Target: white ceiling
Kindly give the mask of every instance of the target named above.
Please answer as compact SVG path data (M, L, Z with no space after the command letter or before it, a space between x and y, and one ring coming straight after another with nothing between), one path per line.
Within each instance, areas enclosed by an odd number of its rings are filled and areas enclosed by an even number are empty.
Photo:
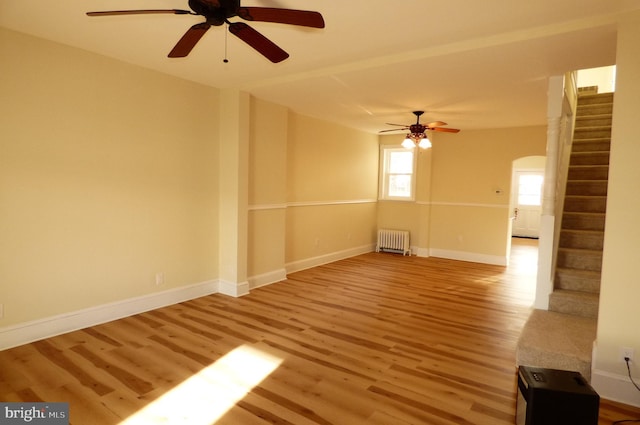
M144 15L89 18L86 11L134 9L189 9L186 0L0 0L0 26L55 41L201 83L221 88L241 88L260 98L284 105L300 113L371 132L392 128L384 123L414 123L413 109L427 111L421 122L442 120L459 129L494 128L545 124L547 77L568 71L615 64L616 22L627 11L640 8L638 0L447 0L354 0L335 2L319 0L243 0L241 5L316 10L324 16L326 29L312 29L269 23L249 24L290 53L291 58L274 65L229 33L227 41L229 63L225 63L225 27L212 27L187 58L167 59L167 54L186 30L203 18L189 15Z

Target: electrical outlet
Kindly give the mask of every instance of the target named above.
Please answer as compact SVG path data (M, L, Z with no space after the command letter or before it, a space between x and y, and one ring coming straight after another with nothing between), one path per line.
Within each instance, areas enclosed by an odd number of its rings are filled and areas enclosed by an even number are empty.
M164 283L164 273L160 272L157 272L155 276L155 282L157 286L163 285Z
M625 363L625 358L629 358L629 362L633 362L634 353L634 349L629 347L621 347L620 352L620 357L623 363L624 361Z

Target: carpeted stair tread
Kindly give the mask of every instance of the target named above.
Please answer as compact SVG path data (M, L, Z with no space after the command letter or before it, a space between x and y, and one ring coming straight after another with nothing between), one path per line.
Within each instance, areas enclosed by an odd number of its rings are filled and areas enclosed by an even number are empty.
M581 373L586 379L590 381L591 371L591 362L592 346L596 336L596 319L577 316L550 311L535 309L531 314L523 330L518 343L516 355L517 364L538 367L577 371Z
M611 126L612 122L612 117L610 113L606 113L594 114L590 114L586 115L576 116L575 124L575 128L589 127L604 126Z
M555 290L570 290L588 292L599 293L600 289L601 272L596 270L582 270L569 268L557 267L556 269L554 282Z
M560 233L559 246L563 248L574 248L578 249L601 250L603 249L604 231L593 230L562 229Z
M570 195L565 196L564 211L567 212L579 212L583 213L587 212L594 213L606 213L606 206L607 196L592 196Z
M573 165L569 167L568 174L568 180L608 180L609 165Z
M584 270L601 271L602 259L602 250L596 250L576 248L559 247L557 254L557 266L560 267Z
M565 212L562 217L562 229L600 230L604 231L605 223L605 214L602 212L581 212L577 211L575 212Z
M579 196L606 196L608 189L608 180L584 179L580 180L567 180L566 194L572 196L574 195Z
M591 138L579 140L576 140L572 146L572 150L574 153L581 152L608 152L610 149L610 137L605 137L603 138Z
M589 94L579 94L578 106L590 105L597 104L604 104L613 103L614 93L610 92L611 93Z
M575 152L571 154L570 159L570 166L577 165L609 165L610 154L609 151L602 151L592 152L586 151L588 152Z
M599 297L598 293L559 289L556 288L549 296L549 310L555 312L584 317L597 318L598 313Z

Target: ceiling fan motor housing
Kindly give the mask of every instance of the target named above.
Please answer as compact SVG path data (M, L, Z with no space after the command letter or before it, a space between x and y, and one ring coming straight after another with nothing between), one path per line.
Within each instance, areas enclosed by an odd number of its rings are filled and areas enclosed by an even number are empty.
M237 15L237 12L240 6L240 0L222 0L218 1L196 0L189 0L188 2L189 6L196 14L204 16L210 25L219 26L225 23L227 19Z

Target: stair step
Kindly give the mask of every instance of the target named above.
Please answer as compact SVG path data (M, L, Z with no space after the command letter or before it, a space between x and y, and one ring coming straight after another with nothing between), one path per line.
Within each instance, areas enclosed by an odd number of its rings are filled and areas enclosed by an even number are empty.
M582 115L576 117L575 128L589 127L598 126L611 126L612 122L612 116L609 112L604 114Z
M564 211L569 212L581 212L604 213L606 212L606 196L590 196L569 195L565 196Z
M602 250L595 250L576 248L569 248L559 247L557 254L557 267L571 269L597 271L601 271L602 263Z
M576 112L576 117L588 116L608 114L612 114L613 108L613 103L603 103L599 104L592 104L578 105Z
M568 174L568 180L608 180L609 165L574 165L569 167Z
M608 180L568 180L566 188L566 195L591 196L606 196L608 187Z
M608 152L610 149L610 143L611 145L610 136L605 138L598 138L586 139L574 140L572 144L572 152Z
M599 271L583 270L569 269L557 267L555 275L554 284L555 290L560 289L586 292L599 293L600 291L601 274Z
M607 151L605 152L572 152L570 156L570 165L609 165L609 152Z
M578 87L577 90L578 96L587 95L593 95L598 94L598 87L597 85L595 86L590 86Z
M563 248L588 249L591 250L603 250L604 231L580 230L576 230L562 229L560 233L559 246Z
M563 229L588 230L595 230L604 231L605 225L605 213L573 212L565 211L562 217L562 221L561 225Z
M597 318L598 314L599 294L595 293L576 291L556 289L549 295L549 310L560 313L590 318Z
M564 314L557 312L535 309L530 316L525 325L518 342L516 352L516 364L545 368L575 371L579 371L588 382L591 378L591 367L593 344L596 338L597 324L596 319Z
M574 133L574 140L578 140L598 138L611 138L611 126L594 126L592 127L587 127L575 128Z
M613 91L608 93L592 94L580 94L578 98L578 105L584 105L603 104L613 103L614 95Z

